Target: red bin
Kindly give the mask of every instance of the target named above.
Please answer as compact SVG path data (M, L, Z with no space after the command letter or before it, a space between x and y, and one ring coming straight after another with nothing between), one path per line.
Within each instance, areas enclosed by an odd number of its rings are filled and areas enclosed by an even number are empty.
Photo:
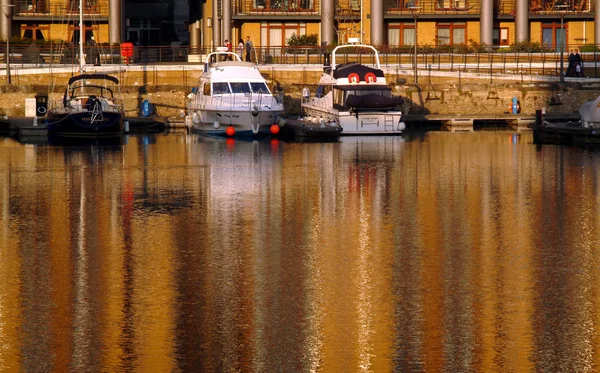
M128 65L130 60L133 56L134 52L134 47L133 43L129 42L125 42L121 44L121 55L126 58L126 62Z

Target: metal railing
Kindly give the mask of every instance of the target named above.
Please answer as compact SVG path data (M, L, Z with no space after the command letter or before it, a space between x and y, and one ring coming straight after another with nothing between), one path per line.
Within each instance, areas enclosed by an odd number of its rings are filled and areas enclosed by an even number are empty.
M408 15L413 14L446 15L450 14L461 15L478 15L481 9L479 0L385 0L384 5L384 12L389 15ZM233 0L233 14L238 16L253 15L258 16L289 15L304 16L313 15L317 16L321 14L321 0ZM15 2L14 14L21 16L46 16L51 17L77 15L79 10L79 1L69 0L65 3L58 3L47 0L20 0ZM561 9L556 8L557 0L529 0L529 14L557 14L561 12L571 14L593 13L595 9L595 3L590 0L563 0ZM339 18L351 18L360 16L360 0L338 0L335 7L335 16ZM109 9L107 0L89 0L84 3L84 16L108 16ZM510 15L515 13L515 0L501 0L495 3L494 10L496 14Z
M69 0L65 2L52 2L48 0L24 0L14 2L15 6L13 12L17 16L47 16L48 18L63 17L78 17L79 13L79 0ZM84 1L83 12L84 16L103 16L107 17L109 12L108 1L104 0L101 1L91 0Z
M453 49L450 45L437 48L429 47L419 47L416 61L420 68L426 66L434 70L480 73L495 73L558 76L560 69L561 53L551 48L525 50L521 47L517 50L495 47L480 51L465 49ZM67 45L46 46L11 44L10 49L11 67L38 67L52 65L62 65L79 64L78 48ZM252 61L261 65L297 65L300 70L306 65L322 65L332 49L325 47L311 46L307 47L265 47L255 48L252 54ZM143 65L174 64L202 64L206 55L212 50L208 48L191 48L187 46L150 46L135 48L130 64ZM414 66L414 48L410 46L405 48L393 47L379 47L380 62L383 67L404 70L412 70ZM587 76L600 76L600 46L586 45L581 53ZM128 61L122 56L120 46L107 46L99 45L101 64L116 64L123 65ZM358 53L348 56L352 61L367 63L371 60L371 55ZM4 62L6 48L0 46L0 61ZM569 54L565 52L562 56L566 68ZM569 45L569 49L577 48L581 50L581 46Z

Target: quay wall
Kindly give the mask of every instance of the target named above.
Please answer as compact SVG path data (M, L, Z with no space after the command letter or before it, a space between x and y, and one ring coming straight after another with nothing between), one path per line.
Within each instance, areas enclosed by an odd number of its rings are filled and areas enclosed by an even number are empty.
M600 79L578 79L560 83L556 81L543 81L521 76L517 79L508 77L496 78L492 81L489 76L459 75L450 72L436 76L420 76L419 86L414 84L413 71L387 69L386 76L393 93L404 98L403 112L409 114L449 114L454 115L485 114L506 114L514 96L519 100L522 114L534 114L537 109L546 108L547 112L557 114L569 114L577 111L582 102L594 99L600 94ZM107 71L120 78L127 116L137 116L143 100L147 99L156 106L158 115L167 117L180 116L184 109L187 95L195 85L201 73L201 67L182 66L169 68L149 67L142 69L124 69L116 73ZM48 95L50 101L61 100L68 79L75 71L45 71L34 73L17 72L12 75L12 84L0 84L0 111L10 116L25 116L25 99L34 97L38 94ZM260 70L273 88L281 89L284 93L287 115L301 115L300 105L301 89L307 85L313 94L322 71L320 66L297 68L267 66Z

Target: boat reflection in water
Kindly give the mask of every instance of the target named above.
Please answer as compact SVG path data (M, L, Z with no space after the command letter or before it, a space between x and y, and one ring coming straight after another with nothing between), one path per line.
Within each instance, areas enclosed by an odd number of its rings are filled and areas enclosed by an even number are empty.
M598 365L600 259L594 249L600 245L598 196L600 153L571 148L533 145L531 133L522 133L517 143L510 132L433 133L412 136L344 137L333 143L298 143L282 141L230 141L183 134L130 136L122 147L63 147L0 142L0 216L0 344L0 371L292 371L475 371L479 372L534 371L565 372Z

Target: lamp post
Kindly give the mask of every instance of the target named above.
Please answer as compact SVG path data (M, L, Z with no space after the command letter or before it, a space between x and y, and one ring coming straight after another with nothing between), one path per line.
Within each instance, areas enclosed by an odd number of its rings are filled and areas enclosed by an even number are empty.
M555 10L559 11L560 15L561 23L560 28L561 32L560 49L560 82L564 84L564 56L566 36L564 30L564 18L566 10L568 9L569 5L565 4L558 4L554 6Z
M418 77L417 58L417 54L418 32L418 15L417 11L422 8L417 6L416 7L412 1L408 7L410 10L414 20L415 33L414 46L413 64L414 70L414 77L415 85L419 84L418 83Z
M9 34L11 34L7 31L5 35L6 41L6 47L5 56L6 68L7 84L12 84L11 80L10 65L10 51L9 53L10 45L10 39ZM7 27L11 28L11 20L9 16L11 12L3 10L3 14L6 16L7 20ZM16 6L13 4L0 4L1 7L5 7L10 8Z

